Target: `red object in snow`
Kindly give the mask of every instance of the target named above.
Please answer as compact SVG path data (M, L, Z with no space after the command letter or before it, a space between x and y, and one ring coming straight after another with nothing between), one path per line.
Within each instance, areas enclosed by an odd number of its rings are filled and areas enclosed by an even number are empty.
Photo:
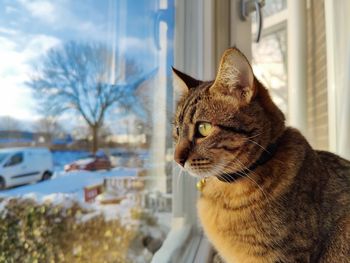
M101 184L97 184L99 185L94 185L86 187L84 187L84 198L85 202L90 202L94 201L94 200L97 196L103 192L103 185Z
M107 157L99 157L93 156L83 159L79 160L65 166L64 169L66 172L70 171L79 170L86 170L90 171L103 170L109 170L113 167L110 161Z

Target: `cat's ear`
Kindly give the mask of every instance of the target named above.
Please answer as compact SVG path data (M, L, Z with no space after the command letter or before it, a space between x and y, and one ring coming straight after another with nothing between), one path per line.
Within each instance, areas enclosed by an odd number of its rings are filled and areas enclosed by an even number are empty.
M225 51L221 59L218 72L215 81L210 90L212 92L218 92L224 95L232 96L236 98L239 104L243 105L247 105L251 101L255 94L254 79L254 75L251 67L246 57L236 48L230 48Z
M173 73L173 84L175 92L179 94L179 95L183 95L187 94L190 89L193 88L197 87L203 83L203 82L193 78L186 74L172 67Z

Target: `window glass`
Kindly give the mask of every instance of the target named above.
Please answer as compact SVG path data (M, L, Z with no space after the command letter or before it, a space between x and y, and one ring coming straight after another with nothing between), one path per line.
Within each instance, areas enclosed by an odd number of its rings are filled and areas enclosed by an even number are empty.
M23 153L17 153L13 155L8 162L6 166L14 166L23 162Z
M267 0L266 2L265 0L265 5L263 9L263 16L266 17L273 15L281 11L286 9L287 7L287 0Z
M26 170L22 174L37 174L40 170L40 178L35 175L31 184L23 185L10 179L13 174L1 175L0 182L6 189L0 191L0 234L5 241L0 243L0 261L19 262L149 262L164 240L170 227L171 209L171 167L167 156L171 147L172 90L170 77L173 60L174 0L137 0L70 1L24 0L18 1L0 0L0 76L0 149L5 154L14 148L41 148L40 155L32 154L33 161L26 163Z
M256 76L269 90L274 101L281 110L287 115L288 103L287 76L287 54L286 31L287 30L283 29L262 37L259 43L253 43L253 68Z
M276 14L284 10L286 10L287 6L287 0L266 0L265 3L265 4L262 9L263 18L267 18ZM256 14L254 11L252 17L252 22L255 23L256 23Z
M0 153L0 165L8 156L8 154L2 153Z

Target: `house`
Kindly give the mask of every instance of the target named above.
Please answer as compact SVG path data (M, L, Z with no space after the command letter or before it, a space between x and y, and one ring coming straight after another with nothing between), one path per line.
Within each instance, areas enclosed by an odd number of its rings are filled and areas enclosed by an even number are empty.
M50 138L53 137L49 134L41 132L36 132L36 133L28 131L12 130L0 130L0 147L27 146L39 145L58 146L62 146L62 145L66 146L72 143L73 139L71 135L66 135L60 138Z
M30 145L34 143L35 143L35 137L33 133L32 132L13 130L0 130L0 145L7 146L12 145L10 146L17 145Z

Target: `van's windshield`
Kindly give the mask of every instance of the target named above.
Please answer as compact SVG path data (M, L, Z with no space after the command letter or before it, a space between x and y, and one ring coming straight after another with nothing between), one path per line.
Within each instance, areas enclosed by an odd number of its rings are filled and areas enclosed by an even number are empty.
M0 164L7 158L8 154L6 153L0 153Z

